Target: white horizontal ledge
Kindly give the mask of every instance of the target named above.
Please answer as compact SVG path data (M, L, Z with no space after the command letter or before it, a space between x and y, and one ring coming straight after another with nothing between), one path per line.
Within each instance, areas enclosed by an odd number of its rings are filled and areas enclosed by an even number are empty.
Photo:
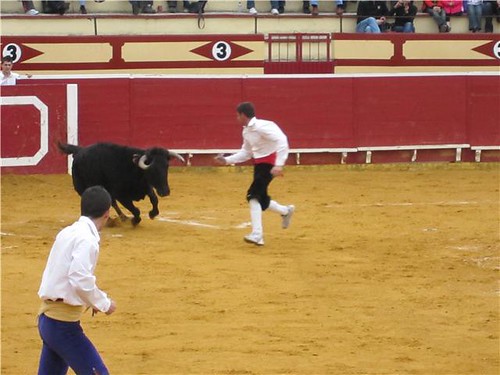
M359 150L356 148L293 148L289 150L289 153L337 153L352 152L356 152ZM171 151L181 154L193 154L191 155L202 154L235 153L241 149L172 149Z
M444 145L413 145L391 146L384 146L362 147L358 147L357 150L360 151L383 151L404 150L413 150L436 149L451 149L464 148L468 148L471 146L468 144L446 144Z
M500 150L500 146L471 146L471 149L474 150Z

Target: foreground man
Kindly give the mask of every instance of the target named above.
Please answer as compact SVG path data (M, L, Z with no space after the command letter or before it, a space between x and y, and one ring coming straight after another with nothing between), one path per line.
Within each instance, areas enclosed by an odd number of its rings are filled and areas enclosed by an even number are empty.
M251 102L243 102L237 106L237 120L243 127L243 144L240 151L230 156L217 155L216 161L223 165L240 163L253 158L254 164L254 176L253 181L247 193L247 199L249 203L252 228L252 233L244 237L244 241L260 246L264 245L264 241L262 221L262 211L268 209L281 215L283 229L288 228L295 209L293 205L284 206L271 199L267 190L269 185L274 177L282 175L284 165L288 156L289 148L286 136L276 123L256 118L254 106Z
M38 373L40 375L62 375L67 373L69 366L77 374L108 375L108 371L95 347L83 332L80 322L81 316L88 308L92 308L93 314L100 311L108 315L115 311L116 305L106 294L97 287L94 273L99 253L99 232L108 220L111 201L109 193L102 186L92 186L85 190L81 197L81 216L78 221L60 231L51 249L38 294L42 301L39 316L38 327L43 344Z

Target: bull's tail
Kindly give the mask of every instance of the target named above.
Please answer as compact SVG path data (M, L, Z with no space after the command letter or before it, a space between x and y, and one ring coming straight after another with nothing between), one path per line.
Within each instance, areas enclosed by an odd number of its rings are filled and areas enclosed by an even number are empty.
M60 142L58 142L58 146L61 151L66 154L74 154L76 155L82 148L82 147L74 145L68 144L64 144Z

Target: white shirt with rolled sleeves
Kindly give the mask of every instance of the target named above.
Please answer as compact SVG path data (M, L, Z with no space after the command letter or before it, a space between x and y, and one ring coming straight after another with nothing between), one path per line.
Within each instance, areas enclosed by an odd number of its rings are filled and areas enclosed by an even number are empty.
M94 272L98 260L100 235L95 225L88 217L81 216L78 221L63 229L57 236L50 253L43 275L38 295L42 300L54 300L62 298L66 304L77 306L90 306L102 312L107 312L112 304L106 293L97 288Z
M242 134L243 136L243 144L241 149L236 153L225 158L227 164L234 164L243 162L249 160L250 158L259 159L270 155L276 152L276 160L275 165L281 167L285 164L289 151L288 141L286 136L276 123L271 121L258 119L254 116L249 122L247 126L244 126Z

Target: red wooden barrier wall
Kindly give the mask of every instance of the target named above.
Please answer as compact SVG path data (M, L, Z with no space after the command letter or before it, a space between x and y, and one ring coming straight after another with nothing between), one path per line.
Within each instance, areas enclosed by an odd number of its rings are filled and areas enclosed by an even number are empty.
M143 147L157 145L173 149L215 149L240 148L242 131L235 121L235 106L242 101L253 101L256 105L258 117L275 120L287 133L292 148L344 148L348 147L463 144L500 146L500 121L498 107L500 100L500 75L461 75L431 76L336 77L187 77L56 79L61 83L78 83L79 143L86 145L99 141L109 141ZM39 84L12 89L32 91L38 95L49 94L54 80L30 80ZM66 139L60 129L51 126L51 141L59 137ZM11 135L2 134L2 145L10 144ZM41 173L53 172L60 169L43 167ZM359 162L365 159L354 158L348 162ZM2 118L2 130L7 119Z
M41 173L45 174L52 173L64 173L67 169L67 158L57 151L57 140L67 140L67 130L66 101L67 93L65 84L49 84L47 85L23 85L2 87L1 94L2 100L14 97L16 102L21 103L37 102L42 107L42 111L33 104L8 104L2 103L0 116L1 126L1 143L2 173L17 173L32 174ZM31 157L41 150L41 144L45 141L49 147L36 165L27 165L20 160L11 159ZM47 140L43 134L41 120L41 113L46 107L48 114L47 124L48 128ZM11 163L21 166L3 166L5 158L10 158Z

